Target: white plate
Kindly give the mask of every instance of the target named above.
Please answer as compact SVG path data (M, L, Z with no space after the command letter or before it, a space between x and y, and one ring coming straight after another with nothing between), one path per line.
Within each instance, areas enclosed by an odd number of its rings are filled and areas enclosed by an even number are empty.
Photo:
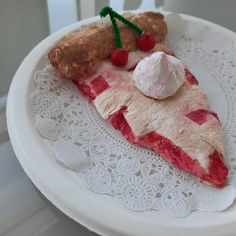
M54 43L64 35L82 24L86 24L99 19L96 17L79 22L63 29L50 36L37 45L25 59L16 73L10 88L7 107L7 116L9 135L16 154L23 168L32 181L49 200L62 211L76 221L82 224L91 230L103 235L132 235L139 236L147 235L151 236L180 235L189 235L187 236L204 235L212 236L221 235L236 235L236 206L231 207L228 211L217 213L195 212L188 217L179 219L166 216L156 211L150 211L139 213L128 210L122 207L111 198L107 196L96 194L90 191L68 171L58 165L53 158L48 158L53 154L50 153L34 128L28 102L29 95L32 91L33 85L33 81L32 76L39 65L40 61L44 59L47 52ZM203 20L185 15L185 19L199 22L236 40L236 35L232 32L214 24Z

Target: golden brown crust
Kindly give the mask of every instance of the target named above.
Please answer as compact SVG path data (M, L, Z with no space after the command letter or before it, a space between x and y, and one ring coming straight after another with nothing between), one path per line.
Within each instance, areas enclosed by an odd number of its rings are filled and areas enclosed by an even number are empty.
M82 26L61 39L49 52L48 56L51 63L59 73L61 75L65 78L72 79L77 76L82 75L89 72L96 63L110 56L111 51L115 48L114 34L109 20L101 20L100 21L87 25ZM163 41L167 33L167 26L163 19L164 17L160 13L154 12L144 12L146 13L135 14L129 13L126 17L131 21L138 25L146 31L152 32L157 42ZM125 25L120 23L119 26L121 34L121 38L124 49L131 51L136 49L136 33Z

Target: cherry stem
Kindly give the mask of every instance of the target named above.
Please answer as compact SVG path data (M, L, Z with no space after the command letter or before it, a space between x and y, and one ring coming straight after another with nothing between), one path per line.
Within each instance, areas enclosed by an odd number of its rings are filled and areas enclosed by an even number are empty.
M112 24L113 29L115 36L116 47L118 48L122 48L122 44L121 40L120 33L116 20L113 15L109 14Z
M100 10L100 15L101 17L105 17L108 13L109 14L112 24L113 30L115 35L115 39L116 47L118 48L122 48L122 44L121 40L120 33L116 20L112 12L112 9L109 7L105 7Z
M144 33L144 30L143 29L139 27L135 24L131 22L121 15L116 12L112 10L111 10L115 17L121 21L126 25L135 31L140 35Z
M116 18L122 22L126 25L131 28L135 31L140 35L142 35L144 32L144 30L128 20L124 17L113 10L112 8L107 6L107 7L102 8L100 11L100 15L101 17L105 17L108 13L109 14L111 18L111 14L114 18Z

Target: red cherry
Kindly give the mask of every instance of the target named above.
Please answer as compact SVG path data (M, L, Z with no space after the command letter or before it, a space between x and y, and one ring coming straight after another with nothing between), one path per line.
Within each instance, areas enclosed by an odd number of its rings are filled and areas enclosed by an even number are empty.
M118 67L122 67L126 65L128 62L128 51L125 50L121 48L116 48L118 49L114 49L111 54L111 60L114 65Z
M144 51L147 51L151 49L155 46L155 40L151 32L146 32L144 33L138 37L136 41L138 48Z

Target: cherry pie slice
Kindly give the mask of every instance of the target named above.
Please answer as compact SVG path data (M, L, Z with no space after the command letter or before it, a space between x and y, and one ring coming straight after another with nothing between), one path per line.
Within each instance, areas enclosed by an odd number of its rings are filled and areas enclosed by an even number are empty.
M217 114L212 111L209 106L207 96L199 86L196 77L185 67L185 82L179 90L174 96L162 100L158 100L145 96L137 89L132 81L132 71L137 63L145 57L156 51L163 51L168 54L174 55L174 53L159 42L152 50L145 52L133 49L129 54L129 64L124 68L116 68L107 58L100 59L91 75L81 76L81 73L74 73L73 76L69 76L80 90L96 108L100 115L106 120L126 138L130 142L145 148L149 148L180 169L197 177L202 181L218 188L224 187L227 183L228 170L223 161L224 155L224 135L222 127ZM52 62L52 54L59 48L55 47L48 55ZM56 67L55 62L51 63Z

